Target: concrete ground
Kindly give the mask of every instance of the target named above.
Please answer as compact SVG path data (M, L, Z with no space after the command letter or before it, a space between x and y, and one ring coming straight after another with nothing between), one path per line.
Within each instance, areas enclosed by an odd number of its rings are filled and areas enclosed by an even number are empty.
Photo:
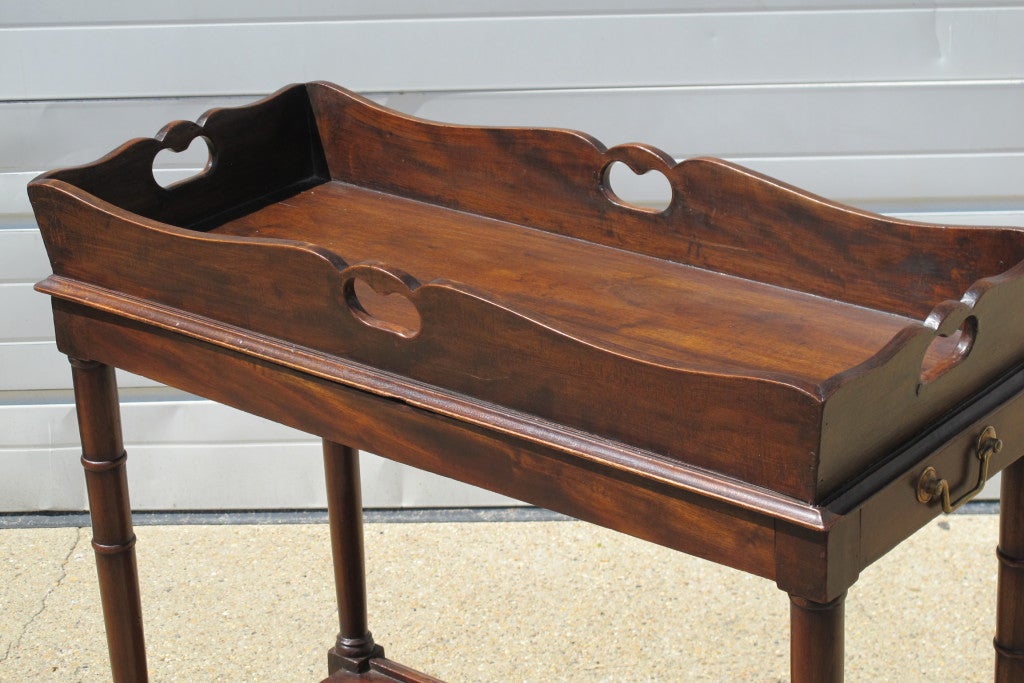
M392 659L450 681L781 681L788 680L788 601L771 583L576 521L367 524L366 536L371 628ZM160 681L318 681L325 672L325 655L337 628L326 525L317 524L136 527L151 680ZM997 515L956 515L939 519L864 572L847 599L847 681L991 681L995 603ZM88 528L0 529L0 681L107 681L109 673Z

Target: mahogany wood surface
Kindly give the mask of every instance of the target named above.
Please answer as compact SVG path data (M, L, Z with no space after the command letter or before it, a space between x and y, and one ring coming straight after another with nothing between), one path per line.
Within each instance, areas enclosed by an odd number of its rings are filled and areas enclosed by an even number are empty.
M1001 484L1001 511L999 545L997 549L997 558L999 562L996 634L994 639L995 655L995 679L997 683L1008 683L1024 680L1024 515L1021 510L1024 499L1024 460L1019 460L1003 472Z
M58 348L72 358L95 540L115 681L145 680L145 660L128 497L112 367L122 368L323 437L341 631L329 657L330 680L432 680L383 658L367 627L356 449L363 449L774 580L791 598L793 680L842 680L842 599L861 571L940 512L938 501L920 502L918 488L926 467L941 472L955 498L979 483L978 436L994 427L1005 447L991 455L988 476L1008 467L1003 499L1020 502L1024 432L1024 230L933 226L857 212L716 159L676 162L651 146L633 143L610 148L577 131L451 126L399 115L328 83L291 86L251 106L217 110L128 143L96 163L41 175L28 188L55 274L36 287L52 297ZM1017 678L1024 611L1017 609L1024 544L1019 508L1003 514L997 677ZM674 198L663 212L630 205L616 196L606 173L614 161L668 177ZM160 149L182 150L200 136L211 150L211 165L197 177L164 189L152 177L152 160Z
M773 517L791 515L794 522L814 527L821 518L770 495L759 501L748 488L717 489L695 477L677 481L690 471L640 460L635 452L616 452L611 444L586 439L584 435L529 421L520 427L483 414L473 415L474 424L425 408L381 397L317 375L328 375L326 366L315 372L298 371L205 342L178 339L173 332L125 321L55 300L55 320L63 352L89 349L93 357L118 361L118 366L130 371L142 370L154 379L313 434L526 501L772 579L775 575ZM705 491L694 490L700 483L708 485Z
M358 674L344 670L338 670L321 683L337 683L345 681L365 683L442 683L439 679L415 670L383 657L371 659L367 671Z
M340 628L335 645L328 653L328 669L332 673L342 669L356 673L368 671L370 659L384 656L383 648L375 644L369 629L367 613L359 457L358 451L346 446L325 440L323 445L329 521L332 543L332 552Z
M722 160L703 158L676 163L668 154L647 145L622 145L609 149L593 138L577 131L457 126L426 121L396 113L329 83L313 83L308 86L331 178L451 208L498 218L670 260L919 318L944 299L956 299L979 278L1000 273L1024 259L1024 234L1014 229L942 228L878 216L839 205ZM675 197L664 212L639 211L610 196L603 174L613 161L624 161L636 172L661 172L668 178Z
M910 322L908 318L605 246L561 238L546 232L470 214L456 214L437 206L330 181L215 228L214 234L294 240L319 245L351 262L381 262L422 282L444 279L468 283L514 309L529 312L568 335L620 354L682 369L772 377L810 391L833 375L867 360ZM378 305L384 319L396 314L386 298Z
M212 110L197 123L175 122L154 139L133 140L95 164L43 175L29 186L55 274L207 317L611 438L810 502L819 502L1024 358L1019 341L1024 335L1024 231L1007 228L956 228L901 222L844 208L720 161L704 159L673 165L663 153L639 143L607 149L583 134L560 130L488 129L430 123L388 111L331 85L292 86L247 108ZM614 160L667 175L675 188L674 202L662 213L624 205L608 187L603 173ZM213 160L207 173L165 190L152 180L152 159L161 148L181 149L197 135L209 140ZM399 303L374 303L371 287ZM619 390L631 394L629 403L605 399Z
M826 604L814 603L798 597L791 597L791 683L842 683L844 676L844 612L845 594Z
M119 406L114 368L94 361L71 357L71 362L80 435L83 449L82 462L84 468L92 523L92 544L95 555L113 678L117 681L143 681L147 679L147 670L139 584L135 552L136 537L133 530L126 471L126 454L122 444Z

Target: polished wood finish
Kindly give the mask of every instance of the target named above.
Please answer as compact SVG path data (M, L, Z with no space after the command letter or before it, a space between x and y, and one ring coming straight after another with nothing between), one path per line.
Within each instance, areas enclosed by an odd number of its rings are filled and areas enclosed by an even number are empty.
M839 206L724 162L704 159L668 166L667 156L645 145L604 146L572 131L467 128L422 121L388 111L331 85L294 86L247 108L212 110L197 123L171 123L157 138L132 141L94 165L45 174L29 187L55 273L480 398L634 445L809 502L819 503L1020 360L1024 316L1003 315L1024 297L1024 232L1009 228L951 228L897 221ZM674 203L660 214L621 204L609 191L603 170L618 160L666 174L675 189ZM154 183L149 169L159 149L180 149L198 135L210 140L214 155L209 172L165 190ZM378 316L362 314L351 282L382 288L416 310L391 321L385 305ZM616 404L602 398L628 387L633 400ZM819 264L802 251L806 244L819 244ZM133 259L122 258L125 243L133 244ZM715 212L703 205L721 197ZM103 230L67 229L102 224ZM280 153L280 166L265 161Z
M52 297L58 348L67 355L131 371L323 437L341 631L329 658L330 680L431 680L384 658L367 625L356 449L363 449L768 578L791 596L793 680L838 682L842 676L842 600L862 570L939 513L939 503L918 501L917 483L928 466L942 473L957 496L977 485L977 437L991 425L1007 447L992 456L989 475L1008 467L1009 500L1020 497L1014 466L1024 448L1024 230L936 226L900 221L843 207L717 159L676 162L647 144L604 145L576 131L455 127L396 114L328 83L291 86L246 108L212 110L195 123L173 122L155 138L131 141L94 164L44 174L28 189L55 273L37 287ZM1013 654L1024 617L1016 608L1019 514L1004 522L998 647ZM674 199L663 212L630 205L615 195L606 170L616 161L668 177ZM182 150L197 136L207 139L213 161L206 173L166 189L152 181L152 160L160 149ZM126 545L127 500L123 482L105 486L92 502L94 518L114 515L115 546ZM82 437L95 440L116 422L111 386L82 392L79 413L101 415ZM141 628L136 647L117 635L111 650L141 651ZM120 442L91 448L111 459Z
M370 659L384 656L383 648L375 644L368 627L367 616L359 455L355 449L325 440L323 445L329 521L332 543L332 552L340 628L335 645L328 654L328 668L331 674L341 669L357 673L368 671Z
M415 404L391 400L377 394L397 393L401 387L392 383L376 384L377 393L353 387L348 382L362 383L360 368L318 359L301 372L261 358L261 351L238 351L211 343L179 339L187 320L173 332L155 325L128 321L62 300L55 300L55 322L64 352L89 347L100 357L116 359L121 367L234 407L337 442L372 451L384 457L473 484L774 580L776 575L773 527L779 519L819 536L824 523L820 513L768 492L759 492L669 461L640 461L644 452L523 416L482 409L455 395L419 395Z
M136 538L133 530L125 464L126 454L122 444L119 406L114 368L94 361L72 357L71 362L79 429L83 450L82 458L92 523L92 545L95 553L103 613L114 682L124 683L147 680L147 669L135 548Z
M996 657L995 676L996 683L1009 683L1024 680L1024 515L1021 510L1024 499L1024 460L1019 460L1003 471L1001 483L1001 512L999 545L997 549L997 556L999 563L997 617L997 625L994 643Z
M801 292L736 278L593 243L571 241L543 231L469 214L454 222L448 209L331 181L212 229L209 234L308 242L359 261L386 263L390 269L413 273L420 283L443 278L472 284L512 309L532 312L544 320L557 321L562 332L609 349L621 348L635 358L680 369L773 375L809 389L848 368L864 362L911 321L902 316L841 303ZM757 328L765 310L773 311L772 324L760 326L760 335L736 333ZM390 299L378 301L381 316L388 316ZM579 290L566 297L555 295L574 286Z
M1024 234L1011 229L948 228L943 230L872 214L841 206L722 160L701 158L676 163L669 155L648 145L626 144L609 149L590 136L575 131L453 126L403 116L328 83L315 83L308 88L332 179L460 211L483 215L681 263L921 319L940 301L958 298L979 278L1000 273L1024 259ZM673 189L673 201L664 212L639 211L613 196L604 175L613 161L623 161L636 172L663 172ZM962 249L965 239L978 246L969 252Z
M844 612L845 594L826 604L817 603L795 596L791 596L791 683L842 683L844 676Z

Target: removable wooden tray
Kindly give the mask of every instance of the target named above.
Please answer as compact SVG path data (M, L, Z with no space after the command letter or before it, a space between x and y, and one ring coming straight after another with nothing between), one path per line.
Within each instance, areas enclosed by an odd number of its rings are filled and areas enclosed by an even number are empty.
M427 122L388 110L329 83L290 86L251 106L209 111L197 123L174 121L155 138L134 139L94 164L44 174L28 188L55 274L38 288L57 297L127 302L161 310L165 319L203 319L260 344L283 345L402 379L386 391L389 398L413 403L413 389L499 407L521 422L550 422L628 445L642 458L688 464L816 505L835 495L926 428L1024 360L1024 231L1010 228L943 227L890 219L832 203L722 160L703 158L677 163L661 151L639 143L608 148L582 133L564 130L468 127ZM663 212L631 205L609 189L608 168L616 161L668 177L674 198ZM199 135L209 143L212 162L203 174L166 189L154 182L151 165L160 149L183 150Z

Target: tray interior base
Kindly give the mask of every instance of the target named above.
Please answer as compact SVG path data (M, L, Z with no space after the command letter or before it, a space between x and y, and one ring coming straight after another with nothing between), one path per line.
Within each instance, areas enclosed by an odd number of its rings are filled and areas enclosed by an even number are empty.
M526 226L445 208L339 182L327 182L215 228L210 234L251 238L276 238L325 247L348 262L377 261L405 271L423 283L439 278L466 284L522 312L548 322L561 331L615 352L678 368L781 378L811 387L867 360L912 321L905 317L620 249L586 242ZM379 301L384 318L405 321L401 311L388 311L388 301Z

